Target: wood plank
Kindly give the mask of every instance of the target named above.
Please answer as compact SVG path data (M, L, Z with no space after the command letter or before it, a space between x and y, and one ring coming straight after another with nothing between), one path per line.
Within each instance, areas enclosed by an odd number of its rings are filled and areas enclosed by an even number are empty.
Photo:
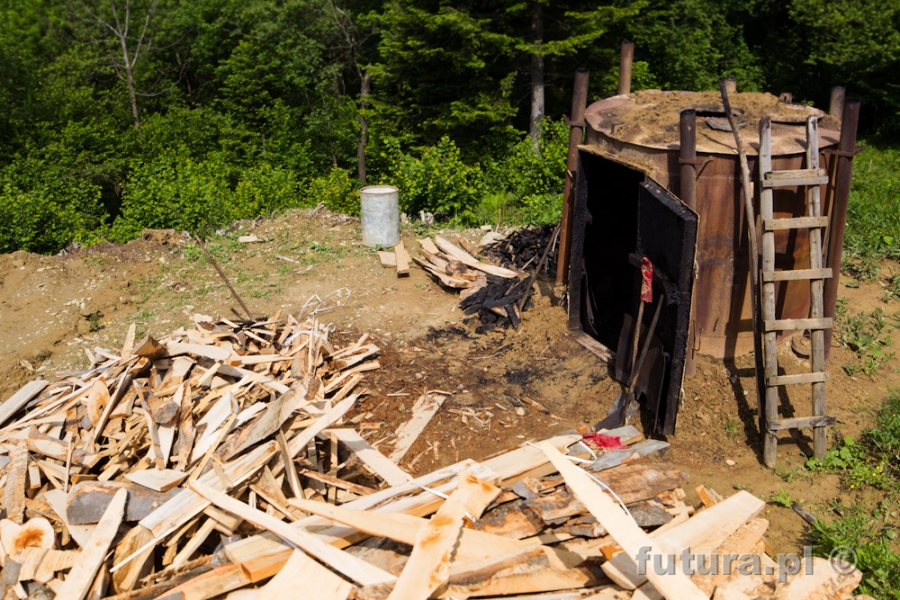
M162 597L168 600L208 600L251 584L249 579L237 565L225 565L211 570L196 577L166 592Z
M711 597L716 587L727 579L722 558L727 554L734 554L740 556L754 552L758 541L762 538L770 522L764 519L753 519L743 525L726 539L718 548L709 548L710 558L718 561L718 568L712 568L712 563L708 565L710 574L704 575L696 573L692 576L692 580L702 592Z
M233 352L228 349L221 346L216 346L200 344L169 342L166 346L168 356L172 357L183 354L191 354L211 359L215 361L227 362L232 358Z
M217 453L224 460L228 460L270 436L282 427L282 426L293 413L309 403L305 397L308 391L307 386L301 383L294 388L267 405L265 413L237 433L230 436L221 447Z
M389 268L396 268L397 264L396 256L393 252L377 251L378 256L382 267Z
M124 474L125 478L134 483L158 492L164 492L179 485L187 478L188 474L184 472L170 469L165 470L151 469L146 469L138 471L132 472Z
M334 434L360 461L376 475L391 486L399 485L410 481L412 477L374 447L370 445L353 429L330 429L326 432Z
M222 509L271 532L317 558L351 579L363 585L391 582L395 580L394 576L375 567L322 541L316 537L253 508L223 493L197 481L191 481L189 485L193 491Z
M438 394L426 394L420 396L412 408L412 418L398 427L396 431L396 441L394 448L389 457L394 463L399 463L415 442L445 401L446 397Z
M802 417L781 419L767 423L768 430L772 431L792 429L797 429L821 427L827 427L833 425L836 421L836 417L832 416L813 416L809 417Z
M610 362L615 360L615 353L604 345L583 331L582 332L572 333L572 337L581 345L594 354L603 361Z
M814 330L816 329L821 330L828 329L833 327L833 318L804 318L802 319L781 319L765 320L765 330L769 332L781 330L802 330L807 329Z
M440 251L431 239L432 238L424 238L418 240L423 249L428 252L432 254L438 254Z
M343 480L334 476L307 469L301 469L299 474L308 478L313 479L322 483L361 495L369 495L377 492L376 489L371 488Z
M135 587L139 579L149 574L150 570L154 565L152 559L155 549L152 533L144 527L137 525L129 530L117 545L113 557L113 562L117 563L135 553L137 558L132 559L125 567L117 570L112 574L113 589L118 593L129 591Z
M825 169L815 168L809 168L805 169L771 171L765 172L765 179L774 181L794 179L800 177L816 177L827 176L827 172Z
M767 282L782 281L824 279L833 277L832 269L828 268L819 268L815 269L805 269L762 272L763 281Z
M801 186L817 186L829 183L829 178L827 176L799 176L774 180L768 178L763 180L761 184L763 188L790 187ZM768 172L767 177L778 172Z
M826 372L815 372L811 373L806 373L791 375L781 375L767 380L767 385L772 386L787 385L791 385L807 383L825 382L830 380L830 373Z
M403 242L401 239L394 248L397 276L409 276L409 265L410 257L404 246Z
M791 229L801 229L820 228L828 226L828 217L797 217L791 218L767 219L763 220L763 225L766 231L773 231Z
M720 543L746 522L756 517L765 507L765 502L744 491L740 491L712 507L705 510L680 524L668 529L661 528L650 535L668 554L678 554L685 550L703 544L715 546ZM634 558L626 553L619 553L601 566L603 571L617 584L627 589L634 589L644 584L647 580L647 576L638 574Z
M547 442L542 442L540 446L563 477L573 492L584 504L628 555L636 557L649 550L651 556L665 554L664 549L635 524L633 520L583 472L569 462L567 458ZM659 575L652 568L647 570L647 579L669 600L707 600L707 596L702 593L683 573L677 572L673 575Z
M44 493L44 498L53 511L64 524L70 535L81 548L85 548L94 532L96 525L71 525L67 518L67 494L62 490L51 490Z
M67 517L69 522L75 525L98 523L102 518L107 506L115 497L119 490L124 489L128 492L128 500L124 521L139 521L154 511L161 505L174 498L179 493L178 489L165 492L157 492L137 484L121 481L83 481L76 484L71 490L68 497Z
M45 389L49 383L47 380L35 380L28 383L1 404L0 405L0 425L2 425L11 418L14 414Z
M259 590L256 600L281 600L285 598L297 597L300 590L307 590L314 593L316 598L324 600L346 600L354 586L320 565L302 552L294 550L287 562L278 574Z
M27 446L16 444L11 451L11 460L8 466L3 498L3 507L6 511L6 519L20 525L24 523L25 500L29 455Z
M348 397L336 405L316 420L317 421L305 429L288 443L288 449L291 459L296 458L301 451L305 451L309 441L313 440L316 435L332 425L354 406L358 397L358 393ZM284 465L279 465L272 471L277 477Z
M382 537L413 546L420 532L428 523L428 519L400 513L381 513L350 509L325 503L306 500L290 499L289 504L309 513L328 518L373 536ZM516 549L534 547L538 543L532 540L521 541L467 528L461 534L456 560L463 562L470 562L482 560Z
M108 550L117 532L125 513L125 505L128 498L128 492L123 489L118 491L112 501L107 508L90 541L81 554L63 584L62 591L59 596L68 600L83 600L86 595L106 556Z
M434 241L435 245L449 256L461 262L466 265L482 271L489 274L505 278L518 278L519 274L514 271L494 265L483 263L471 255L440 236L435 236Z
M811 559L803 558L799 567L799 572L793 575L788 575L788 580L784 586L777 586L773 600L828 600L848 598L860 583L863 575L859 569L853 569L852 573L838 573L832 566L829 560L819 557L812 557ZM812 564L807 563L812 559Z
M475 492L472 482L461 477L458 487L424 527L419 531L409 559L387 600L425 600L450 578L450 556L453 546L457 543L471 497Z
M141 525L151 530L154 536L158 538L173 532L200 513L209 505L209 501L199 496L190 489L182 489L177 495L140 521ZM271 441L252 450L245 455L227 463L224 467L227 476L235 485L239 485L269 461L276 453L276 443ZM211 471L204 474L198 479L199 483L216 487L221 485L217 474Z

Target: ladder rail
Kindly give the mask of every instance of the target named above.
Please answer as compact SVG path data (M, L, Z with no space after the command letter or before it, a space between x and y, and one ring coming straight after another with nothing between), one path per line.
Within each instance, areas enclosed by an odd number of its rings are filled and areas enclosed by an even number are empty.
M778 388L767 384L765 390L765 425L761 433L764 440L763 451L766 466L775 467L778 437L776 432L768 428L768 424L778 422ZM760 123L759 169L760 179L765 180L765 174L772 171L771 140L772 130L770 117L764 117ZM765 381L773 381L778 375L777 344L777 331L767 329L764 334L764 359ZM762 273L775 271L775 231L762 227ZM765 281L763 277L761 307L764 321L775 321L775 281ZM760 216L762 224L774 220L773 207L773 188L760 186Z
M806 125L808 142L807 147L807 168L819 170L818 122L815 117L809 116ZM813 329L811 333L811 371L816 372L824 372L825 366L824 329ZM824 279L813 279L810 283L811 318L824 318ZM822 269L822 230L818 228L809 229L809 245L810 269ZM812 383L812 408L814 417L825 417L825 381ZM811 185L807 190L808 214L814 217L821 217L820 185ZM823 459L827 449L826 427L818 426L813 429L814 454L817 460Z

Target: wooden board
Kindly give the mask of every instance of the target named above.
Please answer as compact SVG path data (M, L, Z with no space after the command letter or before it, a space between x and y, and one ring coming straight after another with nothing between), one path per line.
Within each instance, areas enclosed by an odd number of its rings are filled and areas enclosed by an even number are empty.
M412 418L398 427L396 433L397 437L394 448L389 458L395 463L399 463L440 408L447 397L438 394L432 395L426 393L419 397L412 409Z
M429 523L419 531L409 559L389 596L389 600L426 600L436 590L449 579L450 563L450 554L459 537L466 513L466 507L475 492L471 480L461 479L459 486L435 514Z
M320 565L301 551L294 550L289 559L280 572L258 591L257 600L281 600L285 598L298 597L298 592L305 590L314 593L316 598L323 600L346 600L354 586Z
M423 249L429 253L434 254L438 254L440 251L434 243L430 238L424 238L418 240Z
M434 241L435 245L449 256L461 262L466 265L482 271L489 274L505 278L516 278L520 275L514 271L494 265L483 263L445 239L439 236L435 236Z
M409 481L413 478L375 448L370 445L353 429L330 429L325 432L335 435L339 441L347 447L354 455L376 475L392 486L399 485Z
M628 555L636 557L649 550L651 556L667 554L663 548L635 524L627 514L582 471L576 467L563 455L550 444L543 441L540 446L563 477L570 488ZM673 575L659 575L651 567L647 572L647 579L669 600L707 600L707 596L700 591L683 573L677 572Z
M402 240L394 247L394 251L396 262L396 268L398 277L403 276L409 276L409 267L410 257L403 244Z
M134 483L158 492L164 492L181 484L187 478L188 474L181 471L171 470L146 469L139 471L127 473L123 476Z
M190 481L189 485L193 491L222 509L271 532L327 564L331 567L362 585L378 584L395 581L395 577L338 549L303 531L232 498L226 494L196 481Z
M377 254L381 263L382 267L389 268L396 268L397 264L396 255L392 252L378 251Z
M98 525L93 524L89 525L71 525L68 521L67 516L67 494L62 490L50 490L44 493L45 500L54 512L65 525L71 536L80 547L85 548Z
M110 503L89 542L66 578L61 592L58 596L67 600L83 600L87 594L96 575L117 532L125 513L125 506L129 493L123 489L118 491Z
M24 386L0 405L0 425L2 425L27 403L44 390L50 382L43 380L34 380Z

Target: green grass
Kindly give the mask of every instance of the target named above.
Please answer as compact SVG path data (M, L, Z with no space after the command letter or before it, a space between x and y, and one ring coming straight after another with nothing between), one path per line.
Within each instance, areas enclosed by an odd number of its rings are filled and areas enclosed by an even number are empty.
M854 159L854 171L848 210L848 220L845 241L845 255L853 260L865 258L885 258L900 259L900 182L900 145L879 139L862 142L868 148Z
M850 350L856 355L856 360L843 365L843 369L852 376L861 371L873 379L880 367L894 356L893 352L888 351L892 344L890 334L894 328L889 322L884 310L878 307L870 313L862 312L851 316L847 310L846 299L840 298L836 308L835 319L835 339L841 346Z
M874 426L863 432L858 443L849 437L837 441L820 462L810 458L804 468L811 472L835 471L840 473L844 487L853 497L851 501L842 503L836 499L824 512L809 531L809 539L817 556L828 557L831 552L840 547L851 547L857 556L856 565L864 575L858 592L867 593L880 600L900 599L900 556L897 552L898 544L898 499L900 495L900 390L892 389L878 411ZM780 503L781 498L771 497L770 501Z

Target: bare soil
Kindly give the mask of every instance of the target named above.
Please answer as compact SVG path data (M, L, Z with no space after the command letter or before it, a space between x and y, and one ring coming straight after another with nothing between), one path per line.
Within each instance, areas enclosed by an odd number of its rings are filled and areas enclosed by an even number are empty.
M334 336L342 341L368 333L381 348L381 370L368 374L365 383L370 393L351 414L369 441L389 451L396 426L408 419L414 401L424 390L442 390L453 393L402 462L403 467L420 474L467 457L478 459L514 445L600 420L620 390L606 366L571 338L566 326L566 314L547 291L525 315L520 329L477 334L463 322L456 292L445 290L414 265L408 278L397 278L395 270L382 268L373 250L361 247L359 222L345 216L297 211L273 220L239 223L229 235L206 243L255 317L320 305L319 320L335 324ZM190 324L193 313L230 318L241 308L197 249L177 233L164 233L120 245L105 245L51 257L18 252L0 257L0 398L6 398L30 379L87 366L86 349L120 347L130 324L137 323L138 333L162 334ZM775 473L760 465L755 391L751 357L743 357L730 364L699 358L695 375L685 379L684 401L671 447L652 459L672 461L690 475L689 500L698 502L693 488L701 483L726 495L738 487L767 499L782 490L814 512L834 502L850 502L836 476L807 476L798 469L810 452L809 436L782 439ZM851 352L835 346L829 369L833 378L827 385L827 412L839 418L833 434L855 436L871 422L888 386L898 386L897 359L890 359L873 377L849 375L840 367L856 359ZM803 544L806 523L790 510L770 502L766 517L773 521L767 537L777 551L794 551ZM841 289L851 313L882 307L890 316L897 312L896 302L883 300L883 280ZM810 414L809 394L799 388L782 397L782 414ZM809 367L785 345L780 361L789 374ZM252 233L264 241L247 244L236 242L237 236ZM415 230L402 234L407 247L415 253ZM483 231L461 232L476 243Z

